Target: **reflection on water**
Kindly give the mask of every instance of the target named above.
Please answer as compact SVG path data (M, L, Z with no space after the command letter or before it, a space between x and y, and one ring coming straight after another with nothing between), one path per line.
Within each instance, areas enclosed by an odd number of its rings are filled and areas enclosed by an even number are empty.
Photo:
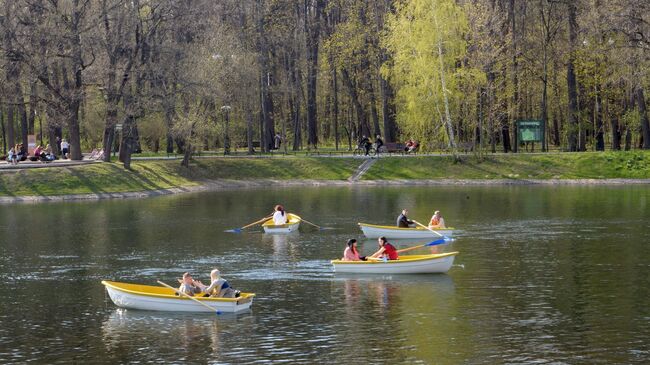
M504 187L304 188L233 191L139 200L30 205L0 210L0 363L132 363L373 363L382 364L535 363L648 363L650 358L650 243L650 188L636 187ZM362 255L377 251L377 241L363 239L356 222L392 222L403 207L408 207L413 219L428 219L433 207L444 211L449 224L461 229L452 244L415 249L408 254L423 254L435 251L461 251L448 275L334 275L329 259L340 258L348 238L359 238ZM212 267L217 267L236 289L258 293L251 311L242 315L180 314L119 310L109 301L99 280L108 279L155 285L156 280L172 283L186 270L205 282ZM278 201L320 225L338 229L321 231L306 228L295 234L267 235L256 229L239 234L222 232L263 215ZM432 241L391 241L399 249Z

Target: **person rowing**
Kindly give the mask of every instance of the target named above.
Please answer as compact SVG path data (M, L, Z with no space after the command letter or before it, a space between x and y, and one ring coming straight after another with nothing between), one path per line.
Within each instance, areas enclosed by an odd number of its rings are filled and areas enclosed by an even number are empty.
M272 218L274 223L274 225L283 225L287 223L288 219L287 214L284 209L285 208L281 205L276 205L274 209L275 211Z
M378 240L379 250L369 257L372 258L384 258L388 260L398 260L398 253L396 249L392 244L388 243L386 237L381 236Z
M190 296L194 296L194 295L202 293L205 286L199 281L194 280L192 276L187 271L182 275L182 279L177 280L181 284L178 290Z
M414 221L408 219L408 210L404 209L403 209L401 213L397 218L397 222L396 223L397 227L404 228L409 228L413 223L414 225Z

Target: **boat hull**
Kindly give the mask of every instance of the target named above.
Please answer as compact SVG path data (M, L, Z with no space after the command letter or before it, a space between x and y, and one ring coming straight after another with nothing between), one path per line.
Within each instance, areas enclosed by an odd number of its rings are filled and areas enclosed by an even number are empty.
M355 261L331 260L335 273L379 274L417 274L440 273L446 273L451 267L458 252L452 252L440 254L402 256L399 260L379 261Z
M434 229L441 235L439 235L427 229L421 227L413 228L402 228L391 226L384 226L361 223L357 223L367 238L374 238L385 237L388 239L414 239L435 238L443 236L452 237L453 233L453 228L441 229Z
M158 311L183 312L213 312L217 311L225 313L236 313L250 309L255 295L251 293L242 293L242 296L238 298L205 298L197 297L195 298L214 309L212 311L198 303L186 297L181 296L177 296L173 290L166 288L134 284L120 283L108 281L102 281L112 301L119 307L131 309Z
M272 218L263 223L262 227L264 228L265 233L290 233L298 230L300 225L301 219L300 217L294 214L288 213L288 223L281 225L274 225Z

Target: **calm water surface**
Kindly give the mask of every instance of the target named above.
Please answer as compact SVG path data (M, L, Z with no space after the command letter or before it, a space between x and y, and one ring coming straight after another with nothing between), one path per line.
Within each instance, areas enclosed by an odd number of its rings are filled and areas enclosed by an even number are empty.
M140 200L0 206L0 363L129 363L362 363L483 364L528 363L605 364L650 363L650 189L643 186L624 187L458 187L316 188L241 190ZM341 256L347 238L360 237L357 221L391 224L402 207L408 207L412 217L426 222L435 208L442 211L448 223L460 229L457 241L443 249L461 251L448 275L360 276L333 274L328 260ZM251 311L240 315L178 314L117 309L110 301L99 281L105 279L152 284L158 279L171 283L186 270L205 281L211 268L218 267L235 288L258 293ZM316 231L303 224L300 234L266 235L255 229L241 235L223 232L263 217L277 201L314 223L337 229ZM377 249L374 241L364 240L361 247L365 254ZM400 248L423 242L396 242Z

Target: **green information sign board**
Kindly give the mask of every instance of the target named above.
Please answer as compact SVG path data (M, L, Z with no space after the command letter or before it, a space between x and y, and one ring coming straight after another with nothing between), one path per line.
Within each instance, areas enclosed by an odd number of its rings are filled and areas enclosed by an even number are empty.
M517 122L518 142L543 142L544 136L544 122L541 120L518 120Z

